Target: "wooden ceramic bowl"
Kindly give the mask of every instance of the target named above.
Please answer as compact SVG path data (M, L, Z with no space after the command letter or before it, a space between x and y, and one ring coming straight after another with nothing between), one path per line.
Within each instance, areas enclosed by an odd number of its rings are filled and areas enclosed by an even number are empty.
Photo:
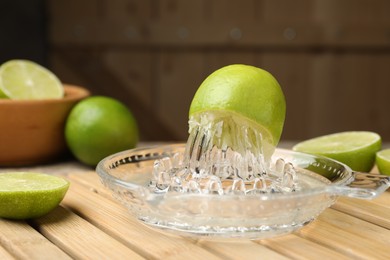
M18 100L0 99L0 166L30 165L47 162L56 159L67 151L67 148L64 136L64 129L67 116L74 105L79 101L89 95L89 91L81 87L68 85L64 85L65 98L59 99L35 100Z

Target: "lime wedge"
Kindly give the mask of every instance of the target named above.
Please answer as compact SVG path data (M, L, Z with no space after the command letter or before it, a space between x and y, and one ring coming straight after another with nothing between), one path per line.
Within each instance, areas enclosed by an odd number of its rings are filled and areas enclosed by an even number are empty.
M378 168L378 169L381 174L390 175L390 149L385 149L376 153L376 164Z
M27 219L39 217L46 214L57 206L61 202L69 187L69 182L62 178L46 174L26 172L14 172L10 173L0 173L0 217L12 219Z
M49 70L31 61L25 60L11 60L0 65L0 97L5 98L26 100L27 99L33 100L38 99L55 99L62 98L64 94L63 86L58 78Z
M322 136L298 143L293 148L293 150L302 152L330 157L347 165L354 170L357 171L367 172L371 170L375 162L375 153L381 149L381 137L376 133L364 131L350 131L346 132L338 133Z

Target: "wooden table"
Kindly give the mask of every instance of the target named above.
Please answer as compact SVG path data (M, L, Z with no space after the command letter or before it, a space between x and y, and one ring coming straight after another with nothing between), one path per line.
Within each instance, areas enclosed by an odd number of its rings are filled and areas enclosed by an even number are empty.
M90 168L75 166L70 163L46 168L46 171L57 171L71 181L70 189L60 206L44 217L26 221L16 221L0 219L0 259L67 259L71 258L82 259L170 259L390 259L390 191L386 192L374 200L370 201L345 198L340 198L336 204L322 213L315 221L295 233L270 239L255 241L244 240L228 241L214 241L202 239L190 239L162 233L145 226L132 217L125 208L112 198L111 194L101 183L96 173Z

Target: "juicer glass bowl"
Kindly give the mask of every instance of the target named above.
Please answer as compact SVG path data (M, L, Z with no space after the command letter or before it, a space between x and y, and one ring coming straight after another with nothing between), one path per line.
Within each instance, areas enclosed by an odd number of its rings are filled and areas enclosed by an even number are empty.
M293 192L278 193L218 194L208 194L170 191L158 193L150 188L150 181L152 181L155 161L164 158L171 158L178 154L184 153L185 144L174 144L147 148L138 148L121 152L110 156L102 160L98 165L96 170L103 184L112 191L113 195L128 209L133 216L149 226L188 236L203 236L212 237L262 239L291 232L300 228L311 222L324 210L332 205L339 195L365 199L374 198L390 186L390 178L384 175L353 172L348 166L331 159L277 148L273 155L271 165L281 158L286 162L291 163L296 171L301 182L301 189Z

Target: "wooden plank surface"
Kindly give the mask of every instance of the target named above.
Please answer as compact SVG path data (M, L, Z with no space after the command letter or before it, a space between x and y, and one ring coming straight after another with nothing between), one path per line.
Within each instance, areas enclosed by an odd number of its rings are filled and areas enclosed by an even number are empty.
M390 229L390 208L386 206L379 205L375 203L375 204L370 201L346 198L340 198L337 203L332 207L338 210L352 215L362 219L368 222L374 223L377 225ZM388 201L385 205L389 205Z
M268 259L283 260L288 258L277 252L264 246L259 245L247 240L231 242L221 241L204 240L200 239L197 244L209 250L218 254L222 255L224 259L257 259L260 255L264 259Z
M301 236L307 239L328 247L335 251L352 258L369 259L385 259L390 256L388 252L384 249L384 247L371 240L368 236L362 237L344 230L336 227L328 223L319 221L316 221L309 225L305 228L298 231L297 233Z
M143 225L133 218L129 217L127 210L117 203L96 193L94 189L87 188L74 182L70 189L72 190L66 197L63 204L67 207L81 216L93 224L121 241L129 247L133 248L140 254L149 259L155 259L162 258L167 259L176 257L183 254L191 256L195 259L199 259L203 258L210 259L220 259L211 253L195 245L193 242L173 236L163 236L158 232Z
M349 259L348 257L325 246L298 236L294 234L291 234L283 236L262 240L258 242L292 259L316 259L319 255L324 259Z
M266 247L279 254L278 257L284 256L289 258L298 259L312 259L317 255L346 259L356 257L360 257L364 258L375 257L381 258L390 254L384 250L379 249L390 245L390 240L385 238L390 236L390 230L366 221L364 216L357 214L357 216L347 214L356 211L352 208L350 212L344 213L334 209L327 209L310 225L293 234L266 240L257 241L257 243ZM249 242L249 244L232 244L221 242L218 243L214 242L199 240L198 244L203 246L214 252L222 252L234 258L245 255L250 259L255 259L254 252L261 251L261 255L265 255L269 252L255 246ZM106 198L111 198L111 194L109 190L103 187L99 180L92 175L75 175L70 175L69 178L93 190ZM372 208L383 207L376 202L356 200L356 203L368 203ZM340 208L339 204L343 205L344 201L354 201L353 199L347 198L342 198L334 206L334 208ZM379 211L374 222L382 218L382 214ZM356 244L361 244L366 246L356 250ZM383 201L386 206L390 205L390 201ZM232 249L235 253L231 254L227 248ZM390 196L387 191L384 196ZM233 246L237 246L240 250L237 249Z
M6 249L9 253L18 259L71 259L68 255L48 240L27 223L23 221L13 221L4 219L0 219L0 242L2 247Z
M315 259L319 257L326 259L389 259L390 231L388 224L388 211L390 207L390 191L372 201L358 200L341 197L336 204L325 211L312 223L294 233L273 238L255 241L245 240L218 240L187 238L161 232L144 225L131 216L127 210L113 198L111 192L102 185L96 173L92 171L66 174L72 184L65 198L59 207L45 216L25 222L0 219L0 259L139 259L260 259L297 259Z
M58 207L57 209L43 217L33 221L39 231L51 241L69 254L72 258L81 259L87 259L93 251L94 258L99 259L107 258L112 259L122 259L127 258L136 259L143 259L143 258L114 238L111 237L101 230L72 212L61 207Z
M0 246L0 259L7 260L14 260L15 258L9 253L8 252L4 247Z

